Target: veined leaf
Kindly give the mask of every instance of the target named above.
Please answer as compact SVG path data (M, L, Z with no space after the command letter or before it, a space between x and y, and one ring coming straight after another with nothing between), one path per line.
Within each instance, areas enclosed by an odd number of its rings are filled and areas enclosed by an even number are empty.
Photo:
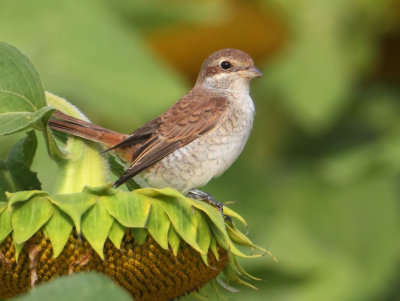
M38 73L28 58L12 45L0 41L0 131L0 135L10 134L24 129L33 125L43 118L49 118L53 110L52 108L46 106L44 90Z
M47 120L51 116L54 111L54 109L50 107L43 107L34 112L12 112L0 113L0 135L6 135L21 131L29 127L31 127L42 119ZM0 102L1 100L1 92L0 94Z
M113 219L105 208L98 202L94 206L87 211L82 218L82 233L99 256L104 260L103 248L111 227L113 223Z
M210 246L211 235L211 231L208 225L206 218L203 213L202 211L198 211L196 210L194 214L198 215L197 216L197 226L196 224L197 231L196 240L198 245L205 254L207 254Z
M31 171L30 168L36 150L37 142L34 131L29 131L27 136L15 143L11 150L9 152L6 161L0 160L0 187L1 192L6 191L11 192L27 190L41 189L41 184L38 179L36 173Z
M26 241L36 233L50 218L54 212L55 208L47 198L42 196L35 196L24 203L13 208L11 219L12 225L14 232L14 239L16 243L22 243Z
M228 250L230 249L230 245L231 243L229 238L226 232L224 231L220 231L218 227L211 222L209 222L209 225L212 231L217 242L223 249Z
M194 213L194 211L189 204L180 199L164 195L159 195L156 199L162 200L161 205L168 216L174 229L179 235L182 239L199 252L204 253L198 245L196 239L197 232L196 229L197 221L197 217Z
M177 256L179 250L180 242L180 238L176 232L173 228L174 227L170 227L168 235L168 241L172 249L174 255Z
M18 259L23 247L25 243L26 242L21 243L17 243L15 239L15 233L12 234L12 235L14 247L15 249L15 254L16 262L18 262Z
M149 218L146 225L149 233L160 246L165 249L168 249L168 233L170 226L170 221L168 217L164 211L163 208L157 200L153 199L149 216Z
M34 131L33 130L26 133L26 137L23 138L15 143L9 152L7 158L7 162L19 161L24 163L26 166L30 167L32 163L36 150L37 146L37 139Z
M34 196L43 196L47 195L47 193L43 191L39 190L30 190L26 191L20 191L12 193L6 192L6 195L8 199L8 205L10 209L16 204L20 202L24 202L27 201Z
M86 193L73 193L71 194L58 194L51 197L50 200L70 217L74 223L75 226L78 233L80 233L81 229L81 218L86 211L96 203L97 196Z
M126 228L120 224L117 220L114 219L114 221L108 235L108 237L117 249L120 249L121 245L121 242L125 234L125 232Z
M8 178L3 183L3 179L0 178L0 182L1 181L0 185L6 184L2 187L7 191L14 191L33 190L37 190L41 189L41 184L37 177L36 172L31 171L29 167L25 163L21 161L6 161L6 164L1 167L3 174L8 174Z
M226 232L224 219L220 212L214 207L209 204L206 203L198 200L193 199L189 199L194 207L201 210L202 211L206 214L211 221L219 230L222 233Z
M217 261L218 259L219 261L219 255L217 247L217 242L214 236L212 234L210 241L210 248L212 251Z
M126 227L139 228L143 228L146 224L150 210L151 203L149 198L147 198L135 192L124 192L120 191L116 194L111 196L100 196L99 202L106 208L110 215L117 219L122 225Z
M73 228L73 223L71 219L64 212L57 208L47 224L46 223L45 229L49 236L53 250L53 257L56 258L62 251L64 247L67 242Z
M136 192L150 197L157 198L157 196L161 195L162 196L169 196L171 197L180 199L185 198L185 196L179 192L171 188L164 188L160 189L152 188L143 188L136 190Z
M16 48L13 46L4 42L0 42L0 64L3 68L0 68L0 113L7 112L29 111L33 112L42 107L46 106L44 90L38 73L28 58ZM15 101L11 102L7 101L4 97L5 94L9 94L13 97L15 97Z

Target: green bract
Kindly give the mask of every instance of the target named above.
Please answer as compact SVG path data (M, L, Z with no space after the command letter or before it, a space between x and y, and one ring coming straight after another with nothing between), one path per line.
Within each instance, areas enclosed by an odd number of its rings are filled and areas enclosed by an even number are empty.
M266 251L255 245L242 233L235 227L226 225L221 214L211 205L190 199L171 189L157 189L149 188L126 192L110 188L106 185L101 187L85 187L81 193L65 194L51 194L41 191L7 193L8 202L0 202L0 216L1 220L0 243L12 232L15 244L22 245L38 231L42 230L51 240L55 258L61 252L73 228L84 236L99 255L103 258L103 245L108 237L118 249L126 229L133 229L134 236L144 234L137 234L136 230L143 229L145 237L148 232L159 245L166 249L170 247L177 253L180 241L184 241L200 253L206 255L210 249L215 251L210 240L215 239L218 244L235 255L242 257L250 257L258 255L246 255L236 248L234 244L244 245Z

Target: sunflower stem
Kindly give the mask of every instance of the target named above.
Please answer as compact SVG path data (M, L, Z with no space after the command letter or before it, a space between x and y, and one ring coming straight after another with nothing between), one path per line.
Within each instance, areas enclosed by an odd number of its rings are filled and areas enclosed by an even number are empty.
M67 193L81 192L84 186L98 186L106 184L109 180L109 168L106 156L105 154L100 154L102 148L97 143L72 136L68 136L66 144L61 150L62 156L57 155L51 157L57 162L58 168L54 190L54 193L66 194ZM64 99L50 93L46 92L46 97L48 105L69 115L78 118L88 121L87 117L74 106ZM52 135L50 141L55 138ZM55 152L52 153L61 153Z

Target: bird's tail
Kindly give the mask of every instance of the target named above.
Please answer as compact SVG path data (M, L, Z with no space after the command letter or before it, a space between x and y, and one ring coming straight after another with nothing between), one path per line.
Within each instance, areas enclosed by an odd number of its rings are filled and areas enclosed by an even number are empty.
M129 135L122 134L99 126L65 114L59 111L55 111L52 118L49 121L49 126L51 129L66 133L86 139L104 144L109 148L121 142L126 139Z

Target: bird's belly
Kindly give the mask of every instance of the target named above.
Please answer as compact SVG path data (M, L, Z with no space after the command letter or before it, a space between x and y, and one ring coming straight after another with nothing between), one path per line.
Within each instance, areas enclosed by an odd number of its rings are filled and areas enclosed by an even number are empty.
M245 114L231 114L218 126L212 131L199 137L190 143L180 148L167 156L140 174L135 179L139 184L157 188L170 187L174 188L183 193L187 193L190 189L203 186L214 177L221 175L226 169L230 167L240 154L243 149L251 130L253 121L253 111L251 110Z

